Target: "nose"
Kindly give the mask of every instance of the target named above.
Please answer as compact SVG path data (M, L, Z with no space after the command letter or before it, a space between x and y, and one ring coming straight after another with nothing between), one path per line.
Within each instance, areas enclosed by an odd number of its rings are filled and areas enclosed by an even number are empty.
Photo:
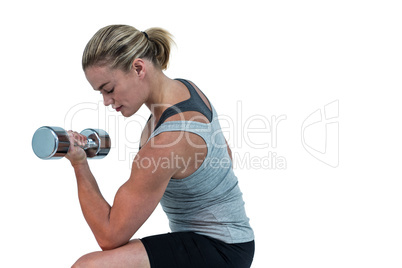
M110 97L105 94L103 94L104 104L106 106L108 106L114 103L114 101L112 97Z

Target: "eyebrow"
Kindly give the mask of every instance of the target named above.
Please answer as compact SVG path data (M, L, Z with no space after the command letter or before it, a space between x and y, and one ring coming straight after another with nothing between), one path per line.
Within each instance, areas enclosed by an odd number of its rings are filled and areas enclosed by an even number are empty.
M103 83L98 89L94 89L100 91L101 91L105 85L106 85L111 82L105 82L107 83Z

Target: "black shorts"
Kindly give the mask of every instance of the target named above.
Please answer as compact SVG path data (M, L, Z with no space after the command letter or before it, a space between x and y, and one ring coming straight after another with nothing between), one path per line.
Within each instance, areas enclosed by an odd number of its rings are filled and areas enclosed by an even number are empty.
M235 268L250 268L253 259L255 247L254 241L244 243L228 244L216 239L190 232L175 232L165 234L146 237L141 240L145 247L150 261L151 268L222 268L226 267Z

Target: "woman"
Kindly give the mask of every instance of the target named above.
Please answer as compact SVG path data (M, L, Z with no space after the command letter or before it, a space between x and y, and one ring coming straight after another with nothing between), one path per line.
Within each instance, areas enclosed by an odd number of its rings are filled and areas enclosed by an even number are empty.
M82 256L72 267L220 267L250 267L254 253L254 236L244 209L244 204L237 179L232 170L231 152L221 131L215 110L203 93L191 82L182 79L172 80L162 72L167 68L172 38L168 32L159 28L152 28L144 32L127 25L111 25L99 30L88 43L83 54L83 68L87 79L93 88L103 95L105 106L109 105L126 117L134 115L144 103L152 113L142 133L140 149L133 163L130 178L118 189L112 207L105 201L89 168L84 151L79 146L71 147L67 155L75 171L78 187L79 199L84 216L102 250ZM159 201L167 215L172 233L130 240L155 209ZM75 132L69 132L70 142L85 144L85 137Z

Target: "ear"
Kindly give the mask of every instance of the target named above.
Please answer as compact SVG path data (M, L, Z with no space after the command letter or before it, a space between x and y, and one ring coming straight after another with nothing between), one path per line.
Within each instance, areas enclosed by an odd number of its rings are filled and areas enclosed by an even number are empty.
M146 66L144 60L140 58L138 58L134 60L132 64L132 69L139 78L143 78L145 74L146 70Z

